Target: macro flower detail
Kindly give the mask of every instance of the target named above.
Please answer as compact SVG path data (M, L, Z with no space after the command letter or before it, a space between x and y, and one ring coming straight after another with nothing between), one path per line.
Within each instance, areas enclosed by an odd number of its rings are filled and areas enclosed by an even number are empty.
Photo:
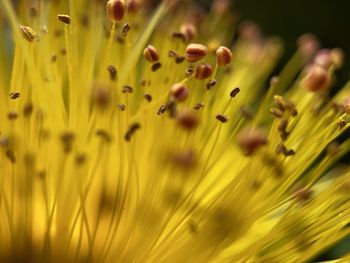
M165 0L156 5L151 1L126 0L92 1L75 0L65 1L0 0L0 31L5 39L0 45L0 262L274 262L311 262L322 252L350 235L349 168L337 164L350 150L350 140L347 135L350 119L349 83L339 90L335 91L336 71L345 63L342 49L320 49L320 43L314 35L307 34L299 38L295 53L285 67L277 74L275 69L282 55L283 45L279 38L265 36L257 25L249 21L237 25L228 9L229 1L216 0L208 14L185 1ZM345 251L339 262L350 261L350 253Z

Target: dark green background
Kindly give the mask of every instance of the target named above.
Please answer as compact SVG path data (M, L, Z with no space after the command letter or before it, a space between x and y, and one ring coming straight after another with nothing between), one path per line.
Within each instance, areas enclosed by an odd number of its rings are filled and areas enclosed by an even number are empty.
M339 80L337 86L340 87L349 79L350 74L350 0L236 0L232 2L233 9L240 15L241 19L251 19L258 23L267 35L279 35L285 40L286 54L282 62L285 62L295 49L296 40L301 34L309 32L315 33L320 39L323 47L331 48L334 47L340 47L344 49L347 61L344 67L338 74ZM208 8L213 1L203 0L198 0L202 5Z

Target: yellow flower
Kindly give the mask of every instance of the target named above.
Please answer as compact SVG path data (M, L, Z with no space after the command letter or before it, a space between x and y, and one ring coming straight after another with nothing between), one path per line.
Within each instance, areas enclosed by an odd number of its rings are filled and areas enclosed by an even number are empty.
M216 1L212 10L206 15L172 1L164 1L153 11L149 2L109 0L106 7L106 1L20 1L14 6L7 0L0 0L4 16L0 23L0 32L4 39L12 37L13 41L1 41L0 61L0 262L306 262L348 235L350 231L349 169L332 169L337 161L349 151L350 139L337 140L349 126L347 95L350 89L349 83L333 97L328 96L334 81L334 72L343 63L340 49L317 53L317 40L310 35L302 36L295 54L278 76L271 78L272 72L283 50L280 39L264 37L253 23L245 23L240 27L238 40L229 48L234 29L224 1ZM344 255L343 260L349 260L350 255Z

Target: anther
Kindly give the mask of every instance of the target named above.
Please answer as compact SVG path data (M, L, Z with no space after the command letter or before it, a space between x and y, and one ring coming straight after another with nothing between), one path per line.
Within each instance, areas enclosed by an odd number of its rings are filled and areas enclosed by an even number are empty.
M18 92L11 92L9 95L10 99L13 100L14 100L20 97L20 93Z
M187 99L189 93L189 89L184 85L181 83L175 83L170 89L169 93L172 99L173 99L176 101L181 102Z
M232 59L232 52L227 48L223 46L222 46L218 48L216 52L216 60L219 67L223 67L231 63Z
M6 151L6 157L12 162L10 163L15 163L16 161L16 157L13 151L9 149L7 150Z
M252 119L254 115L251 109L247 106L241 106L240 108L240 112L243 117L247 120L251 120Z
M122 33L123 37L126 37L131 28L130 24L128 23L124 24L124 25L122 29Z
M164 104L162 104L159 108L157 112L158 115L162 115L166 110L166 108Z
M27 26L20 26L20 29L24 38L28 41L30 42L39 41L39 35L31 28Z
M124 104L118 104L118 107L120 111L125 111L126 107L126 105Z
M33 104L29 102L30 103L27 103L24 105L23 112L24 117L30 117L33 111Z
M113 81L115 81L117 76L117 70L115 66L114 65L110 65L107 67L108 73L109 71L110 79Z
M107 87L102 85L98 85L92 89L92 101L94 105L95 103L98 107L103 108L107 107L109 104L111 98L110 95L110 89Z
M343 119L342 119L338 121L338 125L339 129L343 129L346 125L346 121Z
M315 65L310 68L308 73L302 82L302 84L308 91L315 92L319 91L323 89L327 86L329 80L327 71L322 67L317 65Z
M201 44L189 44L186 49L186 60L191 63L197 62L198 61L205 57L207 55L208 51L207 47Z
M133 93L133 88L132 87L128 85L124 85L122 88L122 93L131 93L129 94Z
M215 79L211 79L206 83L206 87L208 91L209 90L215 86L217 82L216 81Z
M57 15L58 20L66 24L70 24L71 22L71 17L68 15L61 14Z
M183 33L179 32L173 32L172 34L172 38L182 40L184 42L186 41L186 37Z
M74 133L70 132L63 132L65 133L61 134L60 138L63 144L63 148L65 153L69 153L72 149L72 147L75 137Z
M175 118L177 115L177 109L175 101L174 101L171 100L167 102L165 106L167 111L169 112L169 117L171 118Z
M111 142L112 139L110 134L107 131L100 129L96 131L96 135L102 139L106 142Z
M82 153L78 153L75 157L75 162L77 166L81 166L82 165L86 162L87 158L86 154Z
M54 63L57 61L57 55L55 54L54 53L51 57L51 62Z
M188 76L188 77L193 75L194 71L195 70L191 67L187 68L185 72L186 76Z
M287 131L286 130L288 124L288 121L286 119L282 119L278 127L278 130L281 132Z
M255 153L259 148L267 143L267 137L266 133L262 130L257 128L251 128L247 129L247 128L243 130L238 134L238 144L243 151L245 155L249 156Z
M194 39L196 37L197 33L196 27L191 23L184 23L180 28L180 32L183 34L186 41L190 41Z
M11 112L8 112L7 116L9 120L14 120L18 118L18 116L17 112L13 111L9 111Z
M141 128L141 125L139 123L135 123L131 125L128 130L124 137L126 141L130 141L132 138L132 137L135 133L135 132Z
M198 64L197 67L195 74L195 78L199 80L202 80L208 78L212 73L212 66L210 64L206 63L200 63L202 64Z
M277 118L282 118L283 116L283 111L277 108L271 108L270 111L270 113L276 117Z
M177 51L171 50L168 51L168 56L171 58L177 58L178 56L179 55L175 52Z
M177 114L177 123L182 127L186 129L191 130L197 127L199 123L198 117L192 111L188 110L183 110Z
M240 89L241 88L237 87L235 88L230 92L230 96L231 98L235 98L240 91Z
M116 22L122 20L126 13L127 9L127 5L125 0L109 0L106 6L108 18L113 22Z
M344 60L344 51L342 49L338 48L335 48L330 51L330 55L331 61L336 68L338 68L342 67Z
M204 107L204 103L202 102L198 102L200 103L196 103L193 109L196 110L198 110Z
M148 62L153 63L157 62L159 59L159 54L157 50L151 45L149 45L144 49L143 54L145 58Z
M151 102L152 100L152 96L149 94L145 94L144 97L146 101Z
M152 72L156 72L157 70L161 68L162 64L159 62L157 62L153 64L151 68Z
M175 59L175 63L177 64L181 64L186 58L183 56L177 56Z
M229 117L221 114L217 114L219 115L216 115L216 119L223 123L229 122L228 121L229 119L227 118Z
M297 42L298 44L299 50L301 53L305 58L309 58L311 56L318 50L320 45L319 41L317 37L311 34L305 34L301 36L300 36Z

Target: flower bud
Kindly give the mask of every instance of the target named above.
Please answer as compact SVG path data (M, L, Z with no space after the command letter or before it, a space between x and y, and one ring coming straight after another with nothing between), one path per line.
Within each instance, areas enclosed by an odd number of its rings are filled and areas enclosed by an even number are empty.
M148 62L153 63L157 62L159 60L159 56L158 51L151 45L149 45L144 49L143 54L145 58Z
M227 48L223 46L222 46L218 48L216 52L216 60L219 67L223 67L231 63L232 59L232 52Z
M184 36L186 41L190 41L195 38L197 34L197 30L193 23L185 23L180 27L180 31Z
M181 83L175 83L170 89L169 93L172 99L179 102L186 100L188 96L189 92L188 88L184 85Z
M210 64L206 63L200 63L202 64L198 64L195 75L195 78L201 80L208 78L212 73L212 66Z
M308 73L302 82L302 84L308 91L315 92L319 91L325 88L327 85L329 81L328 74L326 70L322 67L317 65L314 65L309 69Z
M125 0L109 0L106 5L107 11L108 16L111 21L114 22L122 20L125 15L127 8L127 6Z
M208 51L207 47L203 46L205 45L197 44L189 44L186 49L186 60L191 63L197 62L198 61L205 57L207 55Z

